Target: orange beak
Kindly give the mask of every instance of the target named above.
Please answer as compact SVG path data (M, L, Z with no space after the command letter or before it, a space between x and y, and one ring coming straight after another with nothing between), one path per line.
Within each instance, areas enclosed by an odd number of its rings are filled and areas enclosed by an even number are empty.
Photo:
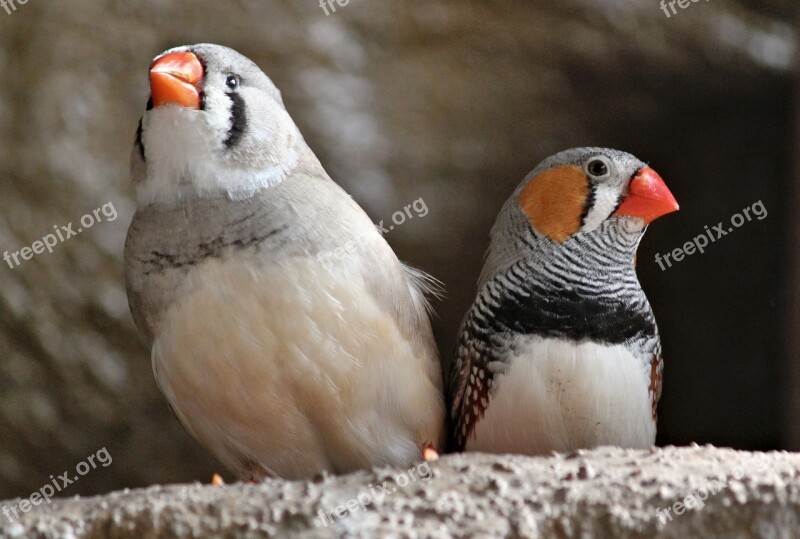
M614 214L618 215L631 216L643 219L646 225L658 218L679 209L679 205L659 174L649 167L645 167L638 173L631 182L628 195Z
M196 55L190 52L178 52L168 54L157 59L151 67L150 72L151 91L154 108L166 104L175 104L180 106L200 110L200 94L198 87L203 78L203 67Z

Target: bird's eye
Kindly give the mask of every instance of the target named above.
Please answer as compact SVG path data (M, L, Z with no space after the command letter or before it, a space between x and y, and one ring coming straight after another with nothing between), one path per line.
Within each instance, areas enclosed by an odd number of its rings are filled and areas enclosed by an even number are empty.
M234 91L238 89L240 84L240 78L236 75L228 75L226 79L225 83L228 89Z
M588 165L587 170L592 176L599 177L606 176L609 172L608 166L603 160L598 159L591 161Z

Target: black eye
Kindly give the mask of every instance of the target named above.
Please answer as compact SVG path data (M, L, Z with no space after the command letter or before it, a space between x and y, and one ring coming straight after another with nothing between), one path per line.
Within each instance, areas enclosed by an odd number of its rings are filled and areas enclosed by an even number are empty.
M226 79L225 83L228 89L234 91L238 89L240 84L240 78L236 75L228 75Z
M590 162L587 168L588 172L593 176L598 177L606 176L609 172L607 164L603 161L598 159Z

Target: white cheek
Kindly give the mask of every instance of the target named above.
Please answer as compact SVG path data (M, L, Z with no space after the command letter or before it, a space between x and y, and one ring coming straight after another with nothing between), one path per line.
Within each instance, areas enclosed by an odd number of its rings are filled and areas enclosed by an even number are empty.
M231 110L232 104L230 98L223 93L217 90L212 89L205 92L205 112L207 124L211 127L215 135L217 149L222 149L222 142L226 137L231 125Z
M608 218L617 206L618 202L618 192L610 186L602 185L596 187L594 203L592 208L587 216L582 230L586 231L590 231L600 226L600 224Z

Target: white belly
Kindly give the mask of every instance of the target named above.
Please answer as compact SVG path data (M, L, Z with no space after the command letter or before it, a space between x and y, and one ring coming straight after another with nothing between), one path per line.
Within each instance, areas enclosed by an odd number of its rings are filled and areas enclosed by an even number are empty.
M225 464L242 478L261 475L245 464L250 460L263 472L289 478L304 477L322 470L340 472L377 465L403 465L419 460L421 443L438 441L444 416L435 351L421 357L401 335L391 316L375 302L359 273L346 271L346 260L335 272L323 271L318 261L311 259L288 259L279 266L257 268L211 260L189 275L191 294L171 307L159 325L153 350L153 366L159 385L180 419L190 432Z
M465 446L468 451L538 455L608 445L636 448L648 447L654 444L656 431L648 389L650 382L650 365L635 357L622 346L608 346L591 343L574 344L561 339L534 337L524 337L505 374L496 376L488 408Z

